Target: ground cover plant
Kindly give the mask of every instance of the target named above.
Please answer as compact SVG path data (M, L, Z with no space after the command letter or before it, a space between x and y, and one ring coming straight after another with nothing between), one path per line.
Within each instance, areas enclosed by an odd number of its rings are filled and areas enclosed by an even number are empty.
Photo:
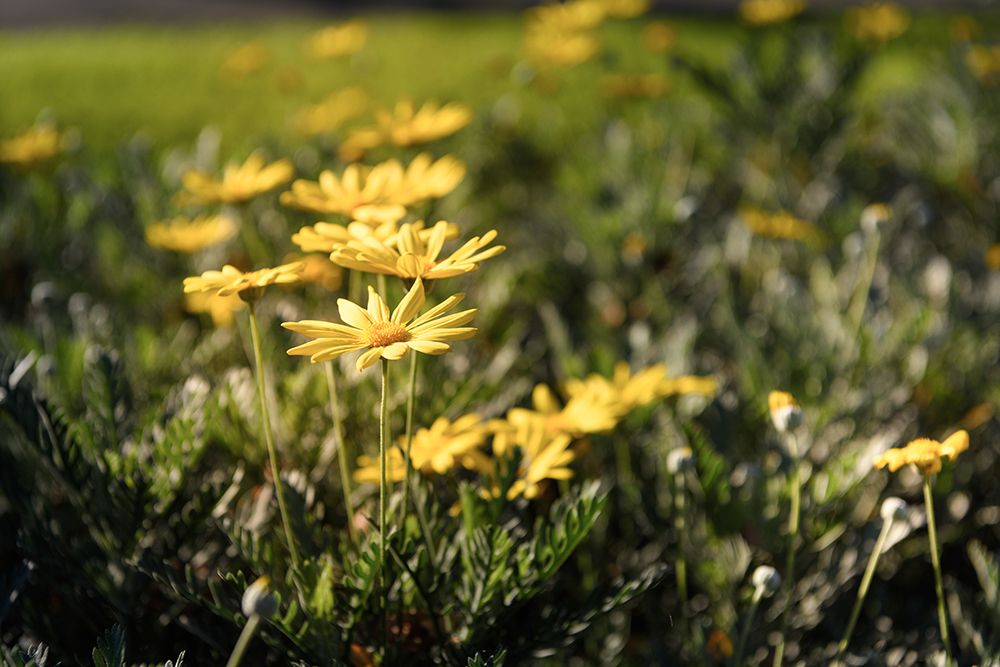
M915 15L887 2L824 15L795 0L750 0L732 17L668 21L638 0L577 0L498 17L361 17L328 25L178 29L178 40L218 41L196 55L133 27L103 38L104 51L174 53L174 66L192 71L186 94L160 87L141 57L114 91L87 62L66 62L93 37L14 35L0 55L0 72L22 92L0 117L0 654L8 665L243 664L350 665L689 664L991 664L1000 658L1000 495L996 486L1000 351L999 106L1000 63L994 15ZM414 68L413 45L443 42L425 68ZM92 71L95 92L63 83L73 71ZM41 63L36 56L61 40L66 50Z

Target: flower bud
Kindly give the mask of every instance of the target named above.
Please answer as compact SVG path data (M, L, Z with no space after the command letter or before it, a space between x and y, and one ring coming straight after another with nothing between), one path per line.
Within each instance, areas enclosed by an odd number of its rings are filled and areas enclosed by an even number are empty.
M802 411L797 401L790 393L782 391L771 391L768 397L768 401L771 419L777 431L783 433L798 426L802 420Z
M264 576L259 578L247 588L242 598L242 611L248 617L256 615L266 618L270 617L277 611L278 605L277 597L269 591L269 578Z
M881 203L869 204L864 208L861 214L860 225L865 234L871 235L876 234L878 230L892 215L892 210L887 204Z
M694 464L692 449L686 446L672 449L668 454L666 460L668 472L672 474L676 474L684 470L690 469Z
M882 519L886 521L890 520L897 521L905 520L907 517L907 504L905 500L897 497L887 497L881 505L880 512Z
M769 597L775 593L780 588L782 581L780 576L773 567L762 565L755 570L752 576L752 582L756 590L756 594L765 597Z

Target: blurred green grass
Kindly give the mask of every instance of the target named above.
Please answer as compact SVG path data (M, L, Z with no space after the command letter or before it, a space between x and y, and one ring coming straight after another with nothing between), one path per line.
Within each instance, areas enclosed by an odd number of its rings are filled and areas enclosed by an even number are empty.
M0 32L0 78L4 83L4 104L0 106L0 136L10 135L32 124L41 112L50 115L61 125L78 129L93 150L110 150L139 131L161 147L192 141L203 126L213 125L222 132L225 148L256 144L264 137L287 137L292 130L290 119L297 110L348 84L361 84L377 100L387 104L402 96L464 101L475 106L492 100L510 85L511 70L518 60L522 19L518 14L425 14L369 15L370 39L366 48L351 60L313 61L304 54L303 45L311 33L327 24L324 20L250 24L200 24L163 27L137 26L51 28ZM924 66L919 47L944 38L937 17L923 15L900 45L888 50L864 87L871 100L916 80ZM676 21L679 53L725 67L730 49L743 30L736 22L718 19L687 18ZM625 67L644 72L665 68L664 58L650 54L638 45L642 21L613 25L606 35L605 53ZM220 65L234 49L251 41L262 43L271 54L264 68L236 82L220 75ZM684 95L687 89L681 81L673 94Z

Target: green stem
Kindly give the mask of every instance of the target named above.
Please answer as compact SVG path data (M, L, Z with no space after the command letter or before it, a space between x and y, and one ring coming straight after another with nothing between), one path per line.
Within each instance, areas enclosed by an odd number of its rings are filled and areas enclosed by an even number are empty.
M685 514L686 504L683 472L679 472L674 476L675 484L675 531L677 535L678 547L676 574L678 593L682 610L687 600L687 588L686 563L683 546L683 538L685 531Z
M257 630L262 617L258 614L253 614L249 618L241 633L235 646L226 664L226 667L238 667L249 644Z
M732 663L733 667L741 667L744 653L749 634L749 631L753 623L754 618L762 596L762 592L758 589L754 593L744 626L741 631L736 651L733 655Z
M240 218L240 230L242 239L251 260L256 268L268 265L268 255L267 246L258 230L250 210L250 201L237 206Z
M356 543L356 537L353 519L353 508L351 500L352 490L350 478L347 445L343 435L343 430L339 407L338 394L333 361L323 363L326 380L337 451L338 462L344 499L344 504L347 520L347 527L351 541Z
M779 667L782 663L788 625L790 608L792 604L794 589L794 565L799 532L801 495L797 439L793 434L789 434L788 442L792 461L792 469L789 479L790 509L789 520L789 537L786 557L785 574L783 579L784 597L784 607L782 613L782 622L780 638L773 661L773 667Z
M929 542L935 579L935 586L937 598L937 608L940 631L947 658L946 663L948 667L954 665L948 632L941 569L932 495L929 475L925 475L923 488L927 517Z
M411 467L411 451L413 432L413 422L417 377L418 355L415 350L411 350L410 355L409 383L406 410L405 433L404 466L405 471L404 502L402 510L402 518L401 522L405 524L406 515L411 501L411 486L412 482Z
M890 515L883 523L875 545L870 557L861 581L853 608L843 635L838 646L837 657L837 663L841 661L846 650L864 602L880 556L883 550L894 520Z
M851 352L859 354L861 344L860 335L868 298L878 261L878 255L880 243L880 236L876 233L873 240L867 247L868 251L865 260L865 267L860 279L857 283L848 308L848 320L852 337L848 340L847 345L857 345Z
M386 531L388 526L387 509L387 454L389 443L388 378L389 373L388 360L381 359L381 382L379 460L379 479L380 485L379 506L380 591L381 599L382 626L388 639L386 622L387 616L388 592L386 588Z
M254 301L248 302L252 344L254 351L258 398L263 430L278 502L293 567L297 569L299 562L299 556L292 531L279 470L268 405L266 398L266 388L259 330Z

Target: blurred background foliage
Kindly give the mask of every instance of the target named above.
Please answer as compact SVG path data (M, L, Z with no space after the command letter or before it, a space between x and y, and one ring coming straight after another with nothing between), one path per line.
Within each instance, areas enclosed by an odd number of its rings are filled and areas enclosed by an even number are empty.
M147 246L146 226L173 213L182 173L192 167L214 169L261 146L273 158L291 156L299 178L342 166L336 134L306 139L294 132L294 112L344 85L360 85L385 105L402 96L467 102L476 112L471 126L435 146L466 161L469 173L458 191L420 212L477 233L496 227L508 253L458 283L478 309L479 337L425 369L417 425L475 410L489 418L529 402L532 386L611 371L617 360L717 378L716 397L681 396L634 413L614 431L579 442L574 481L491 516L486 508L449 515L471 482L460 475L422 480L421 492L442 541L433 559L404 528L392 542L434 586L434 605L399 586L414 615L396 637L399 663L496 664L503 648L509 664L723 664L749 602L752 566L785 563L789 457L770 426L765 396L780 387L802 402L803 524L786 658L794 664L828 664L878 529L878 502L890 492L913 501L908 520L895 529L852 643L854 664L919 664L939 653L918 475L874 473L872 457L913 437L968 428L973 446L937 478L936 491L950 616L961 664L986 664L1000 653L997 468L1000 394L1000 270L988 250L1000 240L1000 109L995 82L969 71L969 52L997 36L998 17L919 14L899 39L868 45L849 35L842 15L809 15L765 28L696 17L669 22L662 47L649 48L650 16L601 26L602 53L570 70L527 61L520 49L522 17L422 15L372 17L366 48L345 60L309 63L300 46L317 25L78 29L2 34L0 135L8 136L42 117L69 131L69 151L37 170L0 169L0 535L0 635L13 662L39 640L69 665L89 658L97 637L133 662L184 658L211 665L227 656L240 627L239 597L252 575L281 573L284 556L257 429L244 319L225 329L184 311L181 279L229 260L248 263L237 243L187 258ZM332 664L356 641L370 644L372 542L345 544L339 483L320 459L329 430L322 372L279 353L291 344L280 321L334 315L331 292L312 286L274 290L260 306L278 438L307 562L297 586L331 594L284 607L266 631L257 664ZM584 526L574 555L552 579L474 594L473 614L458 613L471 586L508 577L488 556L545 538L540 526ZM377 387L344 362L346 431L357 452L376 443ZM269 194L245 210L277 263L294 250L289 235L316 218L283 207ZM749 209L789 212L811 227L806 242L748 228ZM763 606L747 659L763 663L777 639L781 599ZM234 49L252 41L267 54L260 69L230 80L218 69ZM440 603L461 643L430 628L429 608ZM666 468L669 451L691 446L695 465L676 474ZM864 208L879 201L892 208L886 220L862 224ZM674 584L679 553L689 567L687 597ZM665 90L615 75L662 74ZM402 373L398 373L394 432L402 429Z

